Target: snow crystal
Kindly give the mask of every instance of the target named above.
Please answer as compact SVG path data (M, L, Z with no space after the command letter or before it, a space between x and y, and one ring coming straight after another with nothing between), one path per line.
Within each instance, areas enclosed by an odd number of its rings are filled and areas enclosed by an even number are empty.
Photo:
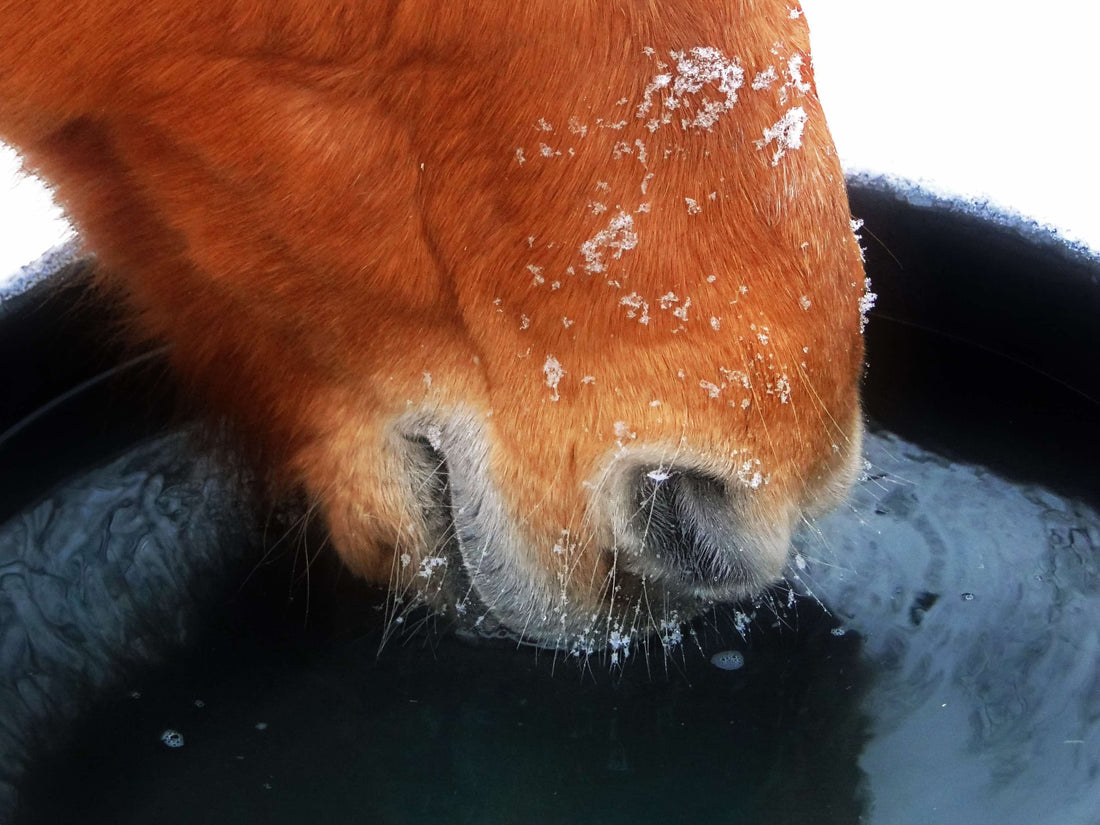
M424 435L433 449L439 451L442 449L443 435L441 427L437 425L430 425L424 429Z
M525 267L533 275L533 286L537 286L543 284L545 280L541 273L542 273L542 267L530 264Z
M850 227L857 245L859 249L861 261L865 261L865 251L861 242L863 237L859 234L859 230L864 226L864 222L862 219L850 218Z
M780 396L781 403L789 403L791 390L790 384L788 376L784 373L777 380L773 391Z
M636 433L630 431L629 426L625 421L618 421L613 424L615 437L621 441L624 440L636 438Z
M160 738L163 744L172 749L180 748L184 746L184 738L180 732L169 729L162 732Z
M663 468L658 468L647 473L647 478L659 483L663 482L671 478L671 473L667 470Z
M447 558L440 556L428 556L421 560L420 567L417 576L429 580L438 568L447 566Z
M644 325L648 325L650 319L649 312L649 303L641 296L635 292L620 299L620 305L628 307L627 318L633 318L638 317L639 323Z
M647 126L651 132L672 121L671 112L678 109L687 109L689 105L688 97L699 94L705 86L714 84L723 96L723 100L703 100L692 116L679 118L682 129L697 128L710 129L722 114L732 108L737 100L737 91L743 83L744 71L734 59L728 58L718 49L711 47L695 47L686 52L680 51L669 52L676 65L675 75L666 73L655 75L644 90L643 101L636 109L636 117L645 118L654 108L655 96L664 89L670 92L659 101L661 110L648 121Z
M776 166L781 158L785 155L788 149L797 149L801 148L804 129L808 116L802 107L794 107L784 114L780 120L771 127L764 129L763 139L756 141L757 148L761 150L775 142L776 149L772 159L772 165Z
M541 131L550 132L554 131L552 125L543 118L540 118L535 127Z
M778 74L773 66L769 66L768 68L756 74L752 82L751 88L757 91L765 89L769 87L778 80Z
M757 489L766 482L761 472L756 469L761 463L758 459L745 461L737 470L736 475L740 482L751 489Z
M682 629L679 615L676 611L672 611L669 617L660 620L658 628L658 634L663 646L667 649L678 647L683 641Z
M697 201L691 198L684 197L688 214L691 215L699 214L702 210Z
M721 318L713 316L710 319L710 325L715 331L719 331L721 327Z
M860 329L861 333L864 331L868 322L868 313L874 307L877 300L877 294L871 290L871 282L870 278L864 278L864 291L859 303L859 308L861 317L860 322Z
M604 257L605 250L611 250L613 259L621 259L623 253L636 247L638 238L634 230L634 223L632 217L621 210L609 223L607 228L599 232L579 247L586 260L585 268L588 273L606 272Z
M543 369L546 379L546 383L552 392L551 400L555 401L559 400L558 384L565 373L559 361L551 355L548 355L544 364Z
M721 389L717 384L705 380L701 380L698 385L705 391L711 399L715 399L719 397Z
M585 137L589 128L580 122L576 117L571 117L568 122L568 128L571 133L580 137Z
M799 304L803 310L809 310L811 306L811 302L808 296L804 295L799 298Z
M732 370L722 367L718 368L723 377L728 383L738 385L745 389L749 389L751 385L748 374L738 370Z
M747 633L752 619L742 611L739 610L734 612L734 627L743 638Z
M803 81L801 73L804 59L802 53L795 53L789 58L787 71L789 79L788 85L797 91L804 94L810 90L810 84Z
M523 148L520 147L515 149L515 156L519 164L523 164L526 160Z

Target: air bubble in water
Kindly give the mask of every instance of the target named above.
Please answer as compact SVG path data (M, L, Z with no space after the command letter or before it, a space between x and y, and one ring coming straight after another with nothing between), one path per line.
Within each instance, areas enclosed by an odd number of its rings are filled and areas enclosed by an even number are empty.
M720 669L729 671L742 669L744 662L744 657L741 652L734 650L727 650L716 653L712 656L710 660L712 664Z

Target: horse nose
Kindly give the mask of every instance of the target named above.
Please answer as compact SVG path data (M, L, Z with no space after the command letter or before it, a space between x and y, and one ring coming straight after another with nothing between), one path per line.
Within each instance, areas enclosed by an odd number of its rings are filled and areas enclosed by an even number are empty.
M753 491L733 488L726 482L698 470L659 468L641 471L633 488L634 498L630 523L635 551L633 561L639 572L699 595L725 598L739 597L768 583L776 575L775 558L786 554L786 538L773 528L762 530L751 522L745 500Z

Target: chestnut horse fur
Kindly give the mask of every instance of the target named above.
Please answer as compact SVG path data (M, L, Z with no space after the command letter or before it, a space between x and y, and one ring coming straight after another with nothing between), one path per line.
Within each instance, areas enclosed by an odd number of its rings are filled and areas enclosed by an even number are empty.
M425 603L480 631L575 651L618 650L723 601L757 594L782 574L793 529L841 500L859 465L864 276L840 167L814 87L807 22L792 0L206 0L0 0L0 135L52 186L110 287L122 291L142 334L166 342L183 384L260 445L285 480L308 491L347 567L393 588L402 606Z

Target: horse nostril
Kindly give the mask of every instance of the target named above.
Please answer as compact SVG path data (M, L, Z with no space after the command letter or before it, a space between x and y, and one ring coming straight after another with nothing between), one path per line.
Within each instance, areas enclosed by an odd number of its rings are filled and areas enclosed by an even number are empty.
M692 587L710 588L717 584L723 587L746 585L752 577L751 569L743 557L743 540L726 483L698 471L658 469L641 473L637 485L632 525L645 557L644 567L662 577L672 577Z

